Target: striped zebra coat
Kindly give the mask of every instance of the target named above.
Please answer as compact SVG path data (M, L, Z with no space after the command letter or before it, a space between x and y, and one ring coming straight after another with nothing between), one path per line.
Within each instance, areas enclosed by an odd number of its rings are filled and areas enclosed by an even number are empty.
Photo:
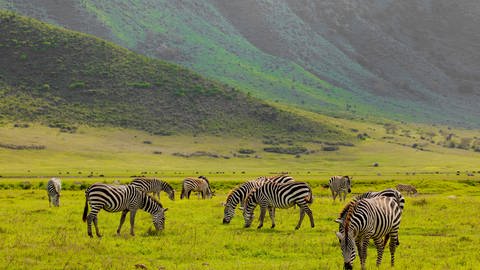
M156 178L135 178L130 184L145 192L146 193L153 193L153 195L158 197L160 200L160 191L165 191L168 195L170 200L174 200L174 189L167 183L163 181Z
M309 216L311 225L311 227L314 227L313 215L308 205L313 202L313 194L311 188L307 183L299 182L289 182L282 184L267 182L260 187L252 189L245 199L243 216L245 221L245 227L248 228L252 224L254 210L257 204L261 206L260 221L258 228L262 227L267 208L269 210L273 229L275 226L275 213L271 210L274 208L289 208L295 205L298 205L300 210L300 216L299 221L295 229L299 229L302 223L305 213Z
M87 232L90 237L93 237L91 226L92 221L94 224L97 236L101 237L98 227L98 220L97 216L99 211L103 209L109 212L122 212L120 223L117 230L117 234L120 234L121 228L125 220L127 212L130 212L130 234L134 236L134 222L136 213L138 209L142 209L152 215L154 225L157 231L164 229L165 215L164 215L168 208L163 208L161 204L149 196L145 192L138 190L134 185L121 185L119 186L100 183L95 183L88 188L85 192L86 199L83 216L83 221L87 223ZM90 204L91 209L90 213L88 213L88 204Z
M398 184L396 187L396 189L402 192L406 192L408 194L416 195L417 193L417 191L415 187L411 185L405 184Z
M257 188L267 182L286 183L294 180L293 178L287 175L280 175L276 176L268 177L263 176L251 181L242 184L238 187L232 190L228 195L225 203L224 204L224 213L223 224L229 224L235 213L235 209L237 205L243 203L245 199L248 194L253 188Z
M339 196L339 200L342 201L342 194L340 193L343 193L343 201L345 201L346 195L351 192L351 178L348 176L334 176L329 179L329 184L328 184L331 191L333 200L335 201L337 195Z
M362 269L365 269L365 265L369 240L373 238L377 251L377 268L381 263L384 249L390 238L389 246L391 257L391 265L394 266L394 256L395 250L398 244L398 232L400 224L402 211L395 198L382 196L366 199L361 199L355 202L350 203L344 220L339 219L335 220L343 225L343 232L337 232L344 260L344 269L352 269L352 263L356 256L355 246L357 248L360 258Z
M198 178L190 178L190 177L183 180L182 187L181 200L185 197L189 199L190 197L191 192L194 191L200 193L203 199L207 198L211 198L213 195L209 182L207 178L203 176L199 176Z
M60 200L61 184L61 180L58 178L51 178L47 183L47 190L49 202L49 205L51 208L52 204L56 207L59 207Z

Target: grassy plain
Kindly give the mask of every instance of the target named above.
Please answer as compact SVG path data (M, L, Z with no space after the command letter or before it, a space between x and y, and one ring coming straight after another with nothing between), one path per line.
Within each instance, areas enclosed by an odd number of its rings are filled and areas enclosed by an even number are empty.
M310 181L314 188L315 202L311 205L317 227L311 229L307 219L299 231L295 231L294 227L298 219L298 209L277 210L277 228L269 229L270 221L266 219L266 227L260 230L254 228L244 229L240 210L229 225L222 225L223 209L221 202L225 199L228 187L216 188L217 196L210 200L200 200L194 196L189 200L168 201L163 194L162 202L169 210L166 215L166 230L158 235L153 235L148 232L153 227L150 216L142 211L136 216L136 237L128 235L130 224L126 223L121 236L114 235L121 215L104 212L99 213L99 228L104 235L102 239L90 239L86 233L86 225L81 220L84 203L84 192L79 190L62 192L61 208L49 208L45 190L36 188L27 190L16 189L0 190L0 202L2 206L0 218L5 221L0 226L0 264L9 269L135 269L135 264L143 264L150 269L342 269L342 259L335 233L338 225L333 222L344 204L339 202L333 203L327 190L322 188L317 181ZM411 179L409 183L416 184L421 194L414 197L407 196L400 232L400 244L396 254L396 269L476 269L479 262L477 248L480 243L478 212L480 205L479 181L444 180L440 181L433 179L427 183ZM357 180L353 189L355 193L386 188L394 185L398 181L378 180L372 181ZM368 269L374 269L376 251L371 245L367 262ZM390 269L388 252L381 268ZM85 178L81 181L90 182L110 180ZM307 180L308 176L296 175L296 179ZM68 184L79 179L65 179ZM5 181L21 181L18 179L5 179ZM354 266L359 267L358 258ZM213 182L216 187L221 182ZM48 179L37 179L44 182Z
M0 219L4 221L0 225L0 264L7 269L134 269L136 264L143 264L150 269L342 269L342 259L335 233L338 225L333 222L345 203L332 203L328 190L321 187L332 174L353 174L354 194L391 187L399 183L414 184L421 194L415 197L408 197L400 231L400 245L396 254L396 269L476 269L479 263L477 247L480 243L478 212L480 208L479 153L455 148L446 148L436 143L422 144L423 150L412 147L412 143L421 142L420 137L435 130L436 135L432 140L441 142L440 130L445 127L403 126L394 134L386 134L383 126L330 118L323 118L341 128L350 129L359 134L368 133L368 138L354 142L355 146L340 146L338 151L320 151L321 145L313 143L303 145L314 152L298 156L267 153L262 150L265 145L262 139L209 137L153 136L142 132L118 129L98 129L82 127L73 134L60 132L56 129L33 125L27 128L0 127L1 143L19 145L45 145L44 150L16 150L0 147ZM168 201L164 195L161 202L170 209L166 215L166 230L158 235L148 233L152 226L150 216L143 211L136 216L136 237L128 236L129 226L127 221L120 237L114 235L121 215L99 212L99 225L104 236L101 240L88 238L85 224L81 220L84 203L83 188L94 182L129 182L130 176L141 174L158 177L172 184L177 189L177 201ZM229 190L237 184L260 175L269 175L286 170L298 180L310 183L314 191L315 200L312 206L316 227L311 229L306 219L300 231L293 230L298 218L298 209L279 210L277 214L277 228L269 230L269 219L263 229L244 229L240 210L229 226L222 225L223 209L221 204ZM212 200L200 200L194 197L188 201L178 199L181 180L186 176L207 174L217 194ZM50 176L62 177L64 185L60 208L48 208L45 184ZM172 155L176 153L192 153L198 151L204 151L230 157L228 159L204 156L188 158ZM455 130L456 138L477 137L477 131ZM235 157L240 147L255 150L255 154L249 157ZM368 268L374 268L376 252L372 246L369 250ZM381 269L389 269L389 256L387 252ZM360 267L357 259L354 267ZM378 161L379 167L371 166Z

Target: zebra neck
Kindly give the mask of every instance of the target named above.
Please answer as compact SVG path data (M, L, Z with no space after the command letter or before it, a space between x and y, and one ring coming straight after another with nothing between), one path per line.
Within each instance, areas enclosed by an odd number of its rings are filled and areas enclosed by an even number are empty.
M162 208L160 203L156 202L156 201L146 194L142 194L143 198L142 199L142 206L141 204L140 208L147 212L151 214L153 214L159 209L157 208Z

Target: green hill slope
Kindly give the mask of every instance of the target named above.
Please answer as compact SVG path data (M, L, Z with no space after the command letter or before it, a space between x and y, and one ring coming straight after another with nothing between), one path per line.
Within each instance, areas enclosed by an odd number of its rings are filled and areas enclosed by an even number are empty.
M476 29L478 10L474 0L461 0L458 5L449 5L447 1L377 1L361 1L353 4L349 1L282 0L278 1L251 0L237 1L202 0L198 1L170 1L156 0L132 1L66 0L59 4L55 0L19 1L0 0L0 6L73 29L101 36L140 53L178 63L203 75L229 84L260 98L280 102L315 111L344 116L384 116L395 119L424 122L437 122L468 126L480 126L480 111L476 108L479 98L475 90L480 84L478 80L478 54L475 50L479 34Z
M181 67L158 60L150 59L91 36L61 29L29 18L16 15L10 12L0 11L0 83L0 113L4 118L43 122L55 126L66 128L76 124L109 125L146 130L156 134L187 133L234 134L259 136L278 133L293 136L308 137L312 136L331 137L342 136L335 129L272 107L234 89L202 77Z

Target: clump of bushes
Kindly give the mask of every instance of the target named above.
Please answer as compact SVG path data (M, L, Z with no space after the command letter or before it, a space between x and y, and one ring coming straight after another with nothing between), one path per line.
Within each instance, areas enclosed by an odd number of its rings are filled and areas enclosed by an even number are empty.
M263 149L266 152L270 152L284 154L288 154L295 155L307 152L308 150L308 149L302 146L295 146L285 147L278 146L274 147L267 147Z
M242 154L246 154L246 155L255 153L255 151L251 149L247 149L241 148L243 149L239 149L238 152L238 153Z

